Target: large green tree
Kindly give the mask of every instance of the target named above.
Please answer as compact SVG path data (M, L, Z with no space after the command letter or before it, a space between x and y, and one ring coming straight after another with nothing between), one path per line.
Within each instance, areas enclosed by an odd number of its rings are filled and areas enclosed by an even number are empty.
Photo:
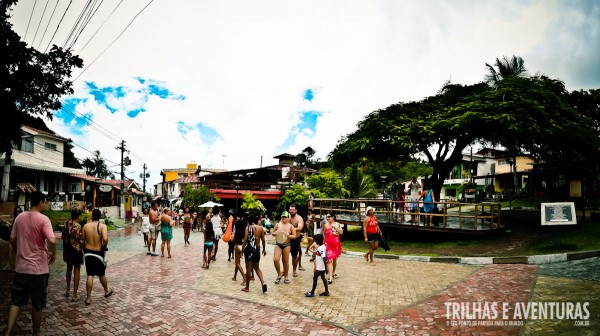
M0 124L0 153L5 153L9 159L12 151L12 144L20 141L22 135L20 127L25 119L25 115L40 115L52 119L52 112L61 108L60 96L73 93L72 83L69 79L73 68L80 68L84 65L81 59L67 50L54 46L47 53L43 53L27 45L18 34L13 31L9 20L11 8L18 0L5 0L0 2L0 56L0 108L6 121Z
M335 171L331 170L324 170L319 173L307 177L305 181L308 185L311 192L318 198L344 198L350 196L350 192L344 188L343 182Z
M191 185L192 184L187 184L184 188L182 204L188 207L193 208L198 206L211 200L218 200L215 194L210 192L210 191L207 187L203 185L196 188Z
M496 87L481 83L470 85L446 84L438 94L417 102L399 103L371 113L358 124L358 129L340 140L329 156L337 166L366 160L373 162L401 159L417 155L425 156L433 169L430 181L438 197L444 181L454 166L462 161L462 152L469 146L477 143L503 146L513 153L527 152L542 160L581 160L598 152L598 136L569 104L567 91L561 81L542 76L523 77L509 76L498 81Z
M105 161L101 156L100 150L97 150L92 153L92 158L85 158L82 163L83 168L86 168L86 175L94 176L99 178L106 179L107 177L111 177L111 179L114 179L114 174L109 171Z

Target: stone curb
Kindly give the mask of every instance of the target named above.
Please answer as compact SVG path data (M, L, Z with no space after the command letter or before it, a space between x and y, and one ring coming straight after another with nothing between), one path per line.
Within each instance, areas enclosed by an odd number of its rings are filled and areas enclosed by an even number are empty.
M392 259L408 261L426 262L453 263L471 265L507 264L526 264L537 265L560 262L591 258L600 256L600 250L589 250L591 251L572 252L553 254L525 256L499 257L453 257L449 256L439 257L428 256L408 255L374 254L374 258L385 259ZM362 257L364 252L343 251L342 253L349 256Z

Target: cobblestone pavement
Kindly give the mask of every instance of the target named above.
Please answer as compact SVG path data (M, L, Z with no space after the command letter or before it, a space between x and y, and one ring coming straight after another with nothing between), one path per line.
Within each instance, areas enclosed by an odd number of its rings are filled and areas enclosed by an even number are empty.
M183 246L182 229L175 229L172 250L173 259L146 256L142 238L131 234L129 230L110 233L110 264L107 270L108 285L116 289L112 297L104 298L99 280L95 280L91 306L85 306L85 266L80 284L81 301L72 304L64 296L64 264L60 255L52 266L47 307L44 311L42 329L46 335L279 335L347 334L374 335L512 335L548 334L591 335L600 329L600 286L594 274L600 270L598 258L539 266L527 265L500 265L470 266L454 264L378 259L376 266L371 266L361 257L342 256L336 272L339 276L330 286L331 296L307 298L303 295L312 285L312 266L306 257L302 259L307 271L299 271L299 277L292 277L290 264L290 284L274 284L276 275L272 259L273 245L267 245L267 256L261 258L261 266L268 288L267 294L262 294L258 277L251 282L250 293L241 292L241 276L233 282L234 264L227 261L227 245L221 242L217 257L208 270L202 269L201 233L193 232L190 246ZM513 316L515 305L529 301L553 301L590 302L590 326L574 327L574 321L509 319L512 325L492 325L500 319L484 318L479 323L463 316L447 315L447 305L477 303L507 303L509 316ZM6 311L8 307L13 273L0 271L0 333L6 330ZM17 335L31 334L30 307L24 307L18 320ZM567 277L569 269L578 270L575 277ZM324 287L319 281L317 293Z

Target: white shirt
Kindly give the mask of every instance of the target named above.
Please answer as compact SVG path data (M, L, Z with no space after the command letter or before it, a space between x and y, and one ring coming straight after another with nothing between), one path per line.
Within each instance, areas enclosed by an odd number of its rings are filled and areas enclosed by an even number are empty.
M215 215L211 218L211 222L213 226L213 229L215 237L216 240L220 239L223 233L221 227L221 218L219 214Z
M417 182L411 182L409 186L410 190L410 198L414 200L419 198L419 192L420 184Z
M316 270L319 271L325 271L326 269L324 258L326 255L326 245L322 245L317 248L317 255L315 260L316 264Z

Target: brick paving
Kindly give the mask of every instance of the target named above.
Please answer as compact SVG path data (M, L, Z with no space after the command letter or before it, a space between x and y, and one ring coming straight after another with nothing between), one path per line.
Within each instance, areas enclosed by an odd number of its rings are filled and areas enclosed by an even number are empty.
M104 299L101 285L95 279L92 306L84 305L85 277L83 273L80 285L81 301L73 304L64 297L64 264L60 255L51 269L48 303L41 329L47 335L286 335L350 334L359 335L469 335L592 334L598 329L600 288L597 281L566 278L562 276L539 274L540 267L531 265L492 265L480 266L380 259L375 266L370 266L360 257L342 256L336 272L339 276L331 286L331 297L304 298L303 294L312 284L312 265L304 258L305 271L299 272L299 278L290 277L291 284L273 284L276 276L272 260L272 244L267 247L268 255L261 258L261 266L269 291L262 295L258 278L251 283L250 293L241 292L240 275L237 282L231 280L234 270L233 263L227 261L227 245L221 242L216 262L207 270L202 269L201 234L196 232L192 234L190 247L182 245L182 229L175 229L171 259L146 256L141 237L126 234L110 239L110 263L107 273L109 285L115 288L115 295ZM506 302L511 303L534 301L591 301L593 326L576 328L563 321L526 321L523 326L477 326L451 325L454 321L446 317L446 302ZM8 307L13 273L4 271L0 276L0 333L6 330L6 311ZM20 314L15 335L31 334L30 307L24 307ZM581 270L598 264L585 265L578 263ZM545 269L557 273L557 265ZM317 292L323 287L319 282Z

